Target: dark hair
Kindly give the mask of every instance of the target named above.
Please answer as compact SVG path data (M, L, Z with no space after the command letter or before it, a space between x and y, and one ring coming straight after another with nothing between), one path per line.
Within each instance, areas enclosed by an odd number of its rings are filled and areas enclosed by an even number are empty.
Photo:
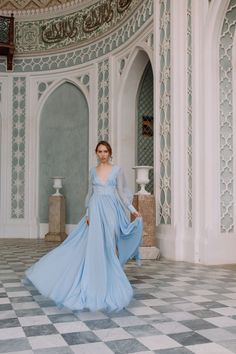
M104 140L100 141L99 141L96 146L95 150L96 154L100 145L104 145L107 149L111 158L112 154L112 149L110 144L106 141L102 141Z

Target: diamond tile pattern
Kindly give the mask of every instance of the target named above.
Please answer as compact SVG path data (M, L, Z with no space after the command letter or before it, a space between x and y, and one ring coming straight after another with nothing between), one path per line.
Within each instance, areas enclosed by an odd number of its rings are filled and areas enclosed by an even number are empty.
M21 282L25 269L57 244L47 243L43 240L0 239L0 353L23 354L68 354L72 353L87 354L124 354L133 353L146 354L150 353L171 354L225 354L236 353L236 274L233 268L227 267L195 265L183 262L157 261L143 261L142 267L137 267L135 263L129 262L125 269L134 289L134 297L129 307L117 313L78 311L57 308L51 300L45 298L32 286L24 286Z

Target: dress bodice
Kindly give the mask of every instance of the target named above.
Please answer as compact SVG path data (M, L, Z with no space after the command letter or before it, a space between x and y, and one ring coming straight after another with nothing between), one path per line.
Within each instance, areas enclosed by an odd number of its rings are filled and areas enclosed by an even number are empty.
M88 212L89 202L93 195L93 194L106 195L112 195L119 199L126 208L131 212L135 212L136 210L132 204L133 195L132 194L127 187L125 177L122 168L116 165L113 165L111 170L107 177L107 180L104 182L101 181L97 173L95 165L90 171L89 185L88 192L85 202L86 210L86 215Z
M117 174L119 167L115 165L113 165L112 168L107 177L107 180L104 182L101 181L97 173L96 168L97 167L93 167L92 176L92 183L93 189L96 188L96 189L100 187L100 189L104 189L104 190L108 189L108 190L112 189L114 190L117 186Z

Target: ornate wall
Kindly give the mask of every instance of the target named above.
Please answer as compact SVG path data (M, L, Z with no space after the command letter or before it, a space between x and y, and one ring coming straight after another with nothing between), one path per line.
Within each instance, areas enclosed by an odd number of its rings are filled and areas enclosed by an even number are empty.
M143 76L140 83L139 90L137 98L137 112L136 133L137 137L136 156L136 165L146 165L153 166L154 164L153 144L154 140L153 121L154 116L153 107L153 73L152 68L150 62L149 62L145 69ZM149 174L150 182L146 185L146 190L153 194L154 192L154 175L153 170L150 170ZM145 127L143 126L144 122L144 119L146 119Z
M87 101L89 116L89 147L88 158L90 166L95 163L94 146L98 139L109 139L114 147L114 162L122 165L125 169L129 185L135 190L134 172L132 168L135 163L135 150L137 143L135 120L137 116L137 92L148 62L152 66L154 91L153 102L154 130L153 153L154 175L153 179L157 210L157 238L162 253L166 258L211 264L235 262L236 237L235 232L236 169L234 159L235 154L234 121L236 82L234 75L234 65L236 54L235 36L236 0L211 1L199 0L174 0L92 1L88 3L79 0L72 3L58 5L58 13L51 10L24 10L24 17L21 22L17 9L17 54L14 60L14 71L8 74L4 58L0 59L1 175L0 206L0 234L4 236L25 237L42 236L47 230L47 223L39 223L39 183L40 119L48 97L62 84L66 82L77 86Z
M170 6L171 2L163 0L164 1L160 1L160 137L161 135L160 144L160 224L171 224L171 85L170 81L171 79L171 20Z
M234 73L236 52L235 38L236 0L208 1L201 0L195 1L185 0L178 2L170 1L170 46L171 58L170 65L166 67L165 80L170 74L170 86L162 84L163 88L170 87L170 95L161 94L161 110L162 108L162 97L167 97L167 102L170 102L170 118L165 113L168 109L162 113L163 121L170 123L171 143L170 155L171 169L170 177L171 183L171 224L160 224L158 228L158 242L163 255L169 258L209 264L234 263L236 259L235 252L236 245L235 224L236 177L235 156L235 128L234 123L236 82ZM166 63L163 57L161 69L161 78L163 73L163 68ZM160 171L162 180L165 175L164 165ZM161 140L161 155L166 142ZM165 42L161 36L160 43ZM166 10L167 2L163 2ZM162 136L162 122L160 127Z
M78 87L83 93L88 105L89 115L89 165L95 163L94 146L98 139L106 139L115 140L112 122L117 114L112 112L113 103L112 98L115 93L112 83L115 76L116 55L126 48L131 52L138 43L145 42L152 32L153 2L149 0L142 1L138 0L116 1L105 1L90 1L86 7L84 1L62 2L52 11L50 7L40 10L35 8L27 9L19 8L19 3L14 1L16 18L16 54L14 58L14 71L10 75L6 70L6 63L4 58L0 58L0 87L4 87L4 91L8 97L6 104L1 104L0 111L4 122L7 121L7 149L11 157L8 162L3 159L1 168L9 173L2 180L1 190L5 189L4 180L8 180L6 192L2 206L1 235L14 235L14 237L32 237L43 236L47 229L47 225L45 215L39 219L40 190L40 126L45 104L49 96L64 82L68 82ZM68 201L77 211L84 209L79 198L77 202ZM74 217L67 216L68 232L72 224L76 222ZM84 178L80 176L73 176L79 179L80 185L84 183ZM135 183L132 175L131 186ZM49 184L46 190L51 190Z
M235 202L234 189L234 180L235 176L234 169L234 140L233 111L234 113L233 104L233 49L236 20L236 0L231 0L228 6L221 32L219 54L219 65L220 87L220 170L221 170L220 174L221 222L221 232L234 232L234 206Z

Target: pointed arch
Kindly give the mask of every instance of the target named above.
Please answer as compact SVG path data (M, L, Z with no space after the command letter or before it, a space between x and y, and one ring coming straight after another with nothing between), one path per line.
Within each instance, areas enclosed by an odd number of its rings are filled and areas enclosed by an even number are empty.
M37 117L40 117L42 107L43 107L45 102L52 92L56 90L56 88L57 88L65 83L70 83L79 89L84 95L87 101L89 101L89 94L87 89L85 85L84 85L78 80L70 78L61 78L58 80L54 80L56 81L50 80L49 81L53 81L52 84L47 88L40 98L38 102L38 113Z
M36 164L35 183L36 191L35 206L39 231L39 236L43 236L45 227L47 223L47 197L53 193L52 184L49 180L52 174L60 174L64 175L65 179L63 194L65 194L67 203L66 224L76 224L80 216L82 216L84 209L83 204L84 194L87 188L88 159L89 123L89 96L87 88L75 80L63 78L52 83L40 98L36 115ZM45 153L50 156L45 158ZM65 99L62 98L66 92ZM48 129L51 130L49 135ZM62 116L64 113L64 120Z

